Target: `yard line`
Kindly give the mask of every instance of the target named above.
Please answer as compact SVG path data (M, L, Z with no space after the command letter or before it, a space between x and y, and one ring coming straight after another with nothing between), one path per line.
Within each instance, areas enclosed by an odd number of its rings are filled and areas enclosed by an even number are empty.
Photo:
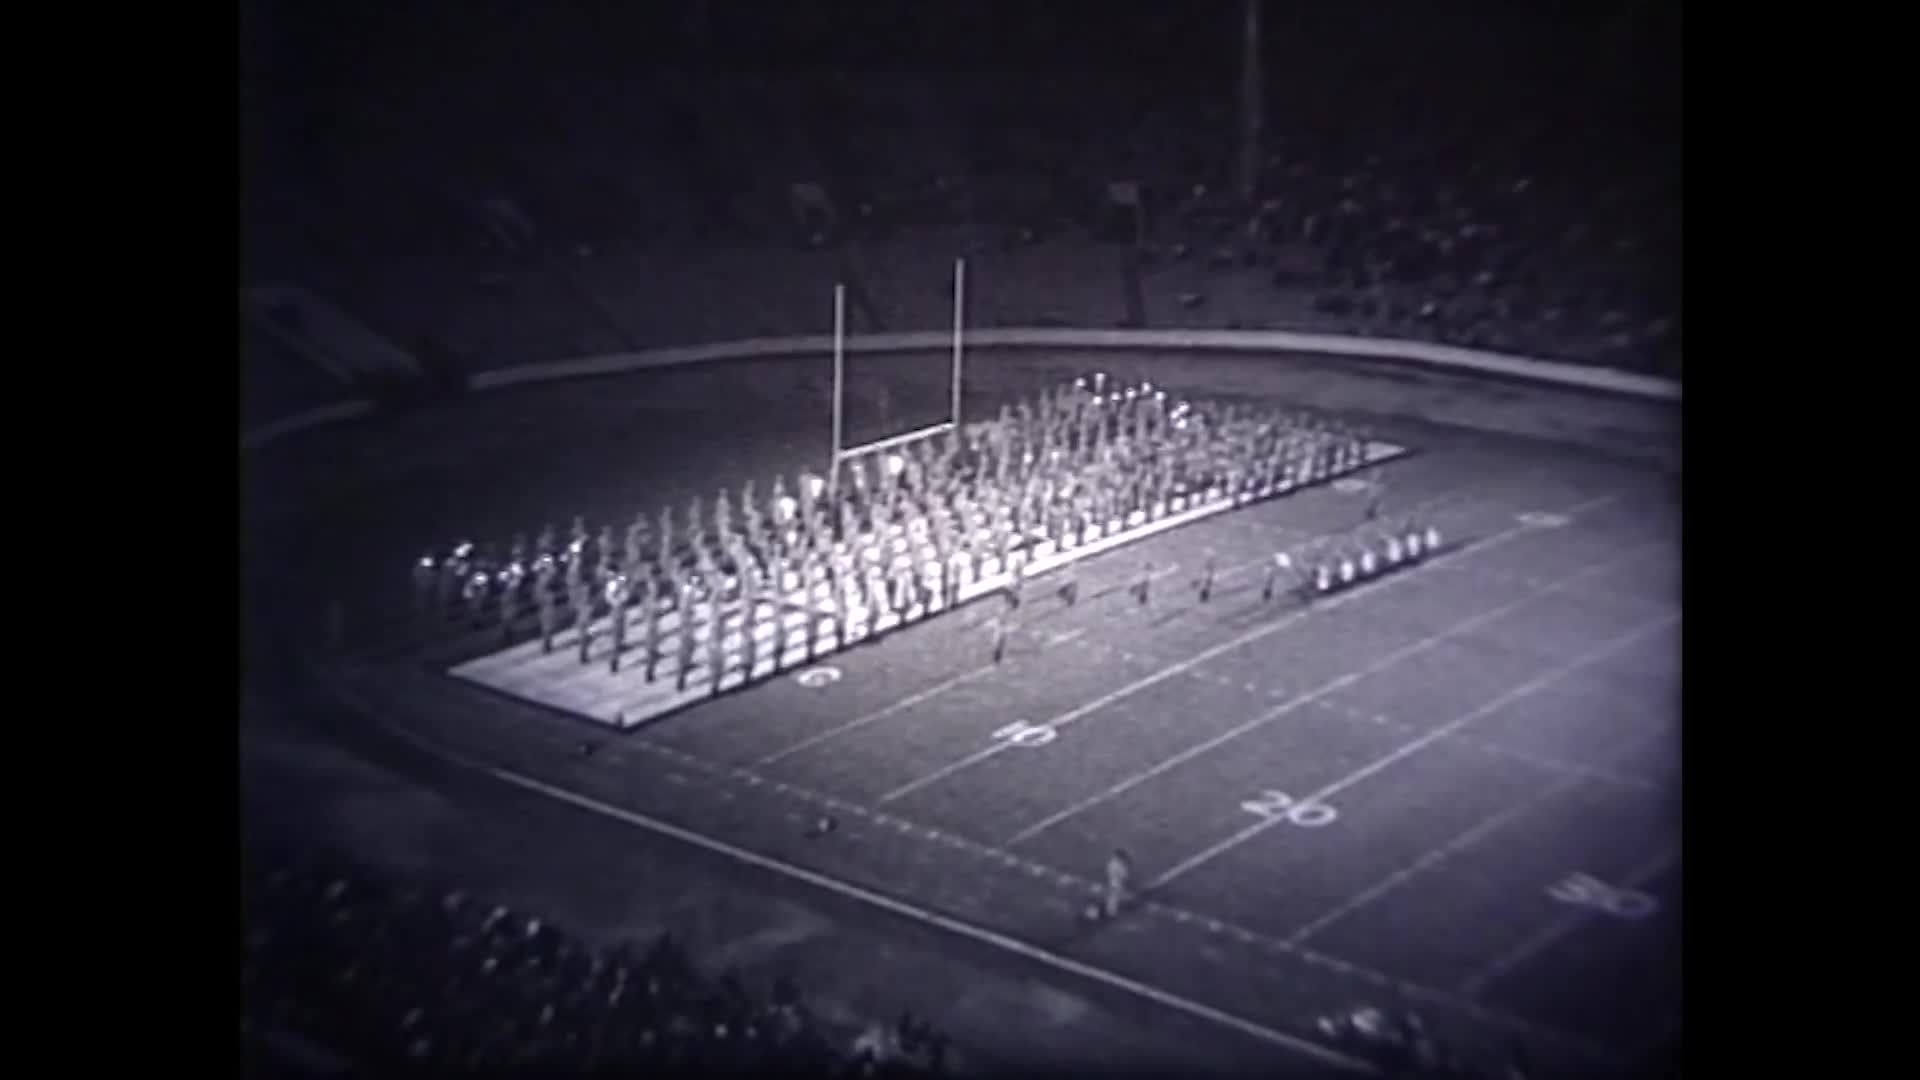
M1561 917L1507 953L1485 966L1461 984L1461 992L1471 997L1478 996L1490 982L1503 976L1590 920L1599 917L1599 912L1584 909L1573 911ZM1662 873L1679 860L1681 851L1677 847L1668 850L1639 867L1619 883L1623 888L1636 888Z
M1329 797L1386 768L1484 715L1535 692L1554 681L1580 668L1596 662L1643 637L1679 621L1680 615L1673 612L1623 635L1573 661L1562 664L1501 695L1490 702L1438 728L1345 777L1301 799L1301 803L1323 802ZM1260 821L1209 847L1177 865L1146 885L1149 890L1159 888L1258 834L1280 819Z
M1571 789L1583 779L1578 775L1566 775L1460 834L1367 889L1354 895L1323 915L1298 929L1285 940L1288 945L1300 945L1319 931L1359 909L1430 867L1464 849L1535 807Z
M1308 964L1456 1010L1543 1044L1556 1045L1595 1059L1607 1058L1608 1050L1570 1033L1545 1028L1438 988L1413 983L1304 946L1291 946L1283 941L1149 898L1142 910L1181 923L1202 922L1224 932L1231 930ZM444 761L484 773L494 773L497 767L465 755L376 715L358 695L336 682L334 692L395 737ZM681 761L714 776L728 772L726 768L670 747L641 742L638 748ZM779 790L833 809L865 815L865 808L837 800L806 788L775 783ZM1009 866L1028 862L1010 852L949 834L940 834L958 846L995 859ZM1063 874L1066 884L1095 893L1103 886L1072 874ZM734 775L745 775L745 770L733 769ZM1239 1018L1229 1017L1235 1026Z
M1539 754L1517 747L1456 734L1455 744L1488 754L1526 763L1556 774L1576 774L1598 782L1638 791L1658 793L1666 790L1666 786L1650 779L1621 773L1612 769ZM1352 708L1342 703L1321 699L1314 703L1327 711L1355 719L1390 726L1409 734L1419 732L1418 727L1386 715ZM1636 740L1624 750L1604 754L1609 758L1623 758L1659 737L1666 737L1672 733L1662 729L1642 739ZM1549 586L1536 585L1543 590Z
M863 727L921 703L957 686L995 670L997 665L989 663L961 672L884 707L822 732L752 762L754 768L765 767L843 734ZM1047 648L1067 643L1086 633L1085 628L1047 637Z
M1367 582L1275 621L1253 629L1177 663L1143 677L1097 699L1046 721L1042 726L1057 729L1128 696L1181 674L1210 660L1286 628L1316 613L1336 608L1364 596L1374 595L1415 576L1418 565L1408 571ZM884 804L986 760L1009 748L1009 744L997 743L886 793L878 801ZM1520 525L1512 525L1474 544L1440 554L1422 566L1460 557L1468 552L1483 551L1536 530ZM1624 493L1615 492L1588 500L1559 512L1572 515L1621 498Z
M1536 754L1518 748L1471 738L1458 738L1457 744L1495 756L1502 757L1537 767L1546 771L1570 777L1576 777L1628 790L1650 793L1666 792L1668 787L1656 781L1619 772L1614 770Z
M1202 1021L1220 1026L1344 1071L1376 1076L1377 1070L1365 1062L1305 1038L1295 1036L1116 973L906 901L640 813L622 808L453 751L376 716L373 720L390 733L437 758L554 801L698 848L975 942L1120 991Z
M1029 826L1004 842L1009 847L1093 806L1111 799L1156 776L1245 733L1398 663L1406 658L1535 602L1555 589L1546 589L1535 592L1503 606L1461 621L1313 689L1293 696L1250 720L1164 759L1152 766ZM1588 566L1562 580L1564 584L1604 569L1626 557L1630 552Z

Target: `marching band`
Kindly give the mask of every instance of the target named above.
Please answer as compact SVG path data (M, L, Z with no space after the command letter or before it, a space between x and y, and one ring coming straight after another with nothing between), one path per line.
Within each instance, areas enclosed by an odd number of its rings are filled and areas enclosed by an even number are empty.
M412 568L417 609L445 611L457 592L468 620L481 623L492 599L502 634L511 641L521 618L532 611L543 650L550 653L563 624L574 629L580 663L591 662L597 624L612 641L608 670L620 672L626 650L637 647L643 678L655 680L665 664L683 688L699 667L717 688L726 663L743 660L748 678L770 654L775 670L792 647L814 656L826 624L844 647L850 623L874 628L886 612L902 620L953 605L963 584L1011 570L993 652L1004 653L1005 625L1021 602L1027 565L1038 553L1075 546L1222 498L1237 504L1280 495L1368 465L1367 442L1359 433L1324 419L1243 405L1181 399L1148 382L1126 386L1101 372L1001 409L997 417L885 450L870 462L847 459L839 486L810 471L773 478L764 497L752 486L689 502L681 522L664 506L653 519L637 512L619 537L610 523L591 535L584 518L574 517L563 548L548 524L530 545L516 535L504 560L489 558L468 541L421 557ZM1429 538L1412 526L1379 525L1385 546L1315 558L1275 555L1261 593L1271 600L1285 576L1307 596L1343 587L1419 553ZM1212 597L1218 572L1211 555L1197 587L1202 601ZM1147 565L1135 590L1141 606L1148 603L1153 569ZM787 624L794 610L805 612L804 632ZM1379 516L1377 474L1367 520ZM1077 599L1077 583L1061 596Z

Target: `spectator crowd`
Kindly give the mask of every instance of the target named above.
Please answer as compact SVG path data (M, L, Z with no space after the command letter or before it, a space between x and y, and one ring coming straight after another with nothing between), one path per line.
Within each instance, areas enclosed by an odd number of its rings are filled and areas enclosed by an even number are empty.
M753 996L733 974L705 978L670 936L645 949L595 947L536 917L465 894L393 879L327 853L256 845L249 852L244 883L243 1025L266 1044L309 1047L308 1060L344 1059L344 1064L382 1074L397 1068L572 1075L587 1071L655 1070L674 1075L802 1075L917 1078L944 1074L945 1038L909 1015L891 1026L876 1025L849 1047L834 1046L789 979L777 978L766 997Z
M1555 4L1466 18L1431 5L1385 1L1361 6L1268 4L1265 110L1253 195L1241 194L1234 20L1170 5L1122 38L1060 15L1020 44L980 19L947 35L985 34L971 61L941 67L825 55L817 64L781 63L780 26L713 24L677 52L678 28L654 27L662 57L608 61L603 39L580 29L516 38L511 60L432 36L473 91L409 85L410 109L397 109L383 90L358 107L328 103L326 138L253 149L253 174L297 173L304 193L290 196L263 178L250 187L252 233L282 232L356 266L405 254L406 274L305 274L349 304L401 341L442 334L479 354L631 349L727 334L818 333L817 297L796 306L731 274L709 288L734 314L701 316L651 278L688 274L671 259L613 271L596 287L581 262L677 245L736 251L736 261L766 261L778 249L895 240L940 248L930 267L957 253L916 228L957 223L1015 246L1046 244L1079 253L1073 274L1006 272L1033 312L1085 310L1047 295L1077 277L1109 277L1114 244L1144 246L1148 291L1175 289L1178 305L1142 304L1129 283L1128 318L1151 306L1157 326L1202 325L1210 283L1226 276L1271 280L1270 301L1241 304L1233 323L1400 337L1676 376L1680 373L1678 67L1656 5L1577 15ZM535 307L568 307L574 324L504 348L474 340L510 330L449 329L448 305L520 309L510 321L530 327ZM517 271L461 274L482 296L454 302L434 292L422 254L461 250L536 256ZM1184 259L1209 267L1201 284L1157 284L1150 269ZM530 266L567 282L560 291L501 283ZM783 270L786 293L818 285L826 265ZM932 283L881 274L873 291L931 291ZM261 105L261 131L305 129ZM723 62L724 47L756 49L763 63ZM383 26L394 61L407 66L403 35ZM407 302L375 294L401 287L424 291ZM858 43L863 36L851 22L828 37ZM518 63L512 80L487 75Z

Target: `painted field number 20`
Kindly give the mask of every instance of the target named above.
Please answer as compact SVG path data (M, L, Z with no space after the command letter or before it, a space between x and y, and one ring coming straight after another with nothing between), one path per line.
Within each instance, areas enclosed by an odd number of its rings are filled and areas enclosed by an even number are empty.
M1656 899L1643 892L1609 885L1583 873L1575 873L1548 889L1548 896L1566 903L1591 908L1617 918L1628 920L1640 920L1650 915L1659 907Z
M1311 801L1296 802L1289 794L1275 790L1265 790L1258 797L1241 803L1241 808L1249 813L1271 821L1280 820L1299 827L1315 828L1327 825L1337 819L1337 811L1328 805Z
M1011 745L1030 748L1046 745L1057 737L1057 732L1052 726L1031 724L1024 719L1005 726L993 733L993 737Z

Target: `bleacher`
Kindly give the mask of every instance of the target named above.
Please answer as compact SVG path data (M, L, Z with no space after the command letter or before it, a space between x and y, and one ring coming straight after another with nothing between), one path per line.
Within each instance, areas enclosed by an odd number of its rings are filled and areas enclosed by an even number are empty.
M273 335L266 333L252 320L242 315L239 326L241 346L241 427L247 429L287 416L347 399L352 396L350 389Z
M916 1021L875 1028L854 1045L835 1045L789 979L778 979L765 995L751 993L729 973L709 978L672 939L608 949L592 947L543 919L446 887L390 877L331 852L297 845L255 831L246 849L244 883L243 1030L249 1058L265 1073L277 1075L388 1075L398 1068L573 1075L588 1071L652 1071L683 1075L803 1075L918 1078L944 1072L945 1040Z

